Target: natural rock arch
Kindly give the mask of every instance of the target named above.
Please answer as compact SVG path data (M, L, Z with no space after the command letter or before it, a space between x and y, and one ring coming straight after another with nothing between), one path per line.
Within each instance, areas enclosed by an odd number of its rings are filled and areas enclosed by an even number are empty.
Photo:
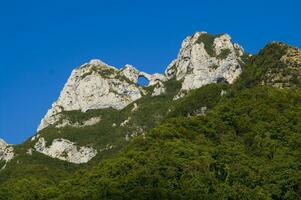
M139 75L138 77L137 84L141 86L148 86L150 83L150 81L147 77L142 74L143 75Z

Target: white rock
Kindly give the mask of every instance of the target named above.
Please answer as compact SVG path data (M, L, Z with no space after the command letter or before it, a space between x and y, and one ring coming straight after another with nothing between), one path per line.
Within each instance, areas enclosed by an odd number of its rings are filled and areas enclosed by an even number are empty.
M237 44L233 44L229 35L225 34L215 37L212 46L213 51L215 55L209 55L205 47L205 43L199 40L207 32L198 32L193 35L188 37L183 41L182 46L176 60L172 61L165 71L166 76L170 79L174 77L178 80L183 81L180 93L174 98L176 99L184 96L185 91L198 88L211 83L215 83L223 81L232 84L241 73L241 68L240 63L242 63L241 57L243 54L243 49Z
M79 110L85 112L90 109L102 109L107 108L122 109L134 101L142 97L145 92L143 88L137 85L138 80L141 75L145 77L150 81L149 85L155 84L159 81L166 81L167 79L164 75L158 74L154 74L152 75L139 71L131 65L127 65L120 70L105 63L99 60L91 60L91 61L73 70L57 101L53 103L51 108L48 111L43 119L42 119L37 131L39 131L58 122L61 118L60 112L64 111Z
M121 73L131 81L134 83L137 83L138 82L139 74L140 73L139 70L138 70L134 67L131 65L127 64L124 66L125 67L121 69Z
M33 136L31 139L31 141L34 141L36 138L36 136Z
M73 70L58 99L52 106L41 121L37 131L39 131L58 122L61 118L60 112L64 111L79 110L85 112L90 109L101 109L108 108L121 109L145 95L147 91L137 84L139 77L145 77L149 82L148 86L152 86L158 84L152 94L152 96L162 95L165 91L164 82L174 77L183 83L180 92L173 98L176 99L183 97L189 90L199 88L207 84L221 82L233 83L241 73L241 65L242 61L241 57L244 53L243 49L237 44L232 43L230 36L226 34L215 36L212 41L210 53L201 37L208 36L206 32L198 32L191 36L187 37L183 42L180 50L176 59L170 63L166 70L164 75L156 73L150 74L140 71L131 65L126 65L120 70L99 60L93 60Z
M55 125L56 128L60 128L68 126L79 128L82 127L91 126L96 124L100 122L101 121L101 117L93 117L89 119L80 123L79 122L73 123L67 119L63 119L59 124Z
M29 155L32 155L33 149L31 148L29 149L28 149L26 153Z
M157 81L157 83L152 94L152 96L158 96L166 93L166 89L164 85L160 80L158 83Z
M50 157L55 158L69 162L78 164L82 163L86 163L96 156L97 152L96 150L91 147L87 147L83 146L79 147L75 145L75 143L65 139L54 139L49 147L46 147L46 142L45 140L42 136L35 145L34 147L36 151L46 155Z
M1 160L7 162L13 159L14 157L14 149L11 145L7 144L4 140L0 139L0 162Z
M223 96L227 94L227 91L223 90L222 90L220 95Z
M158 83L159 82L164 82L168 80L169 79L165 76L161 74L157 73L151 75L144 72L140 72L139 75L139 77L145 77L149 82L148 86L152 86Z
M128 119L127 119L120 124L121 127L123 127L128 124L131 118L132 117L128 117Z
M133 109L132 107L131 112L135 112L138 108L138 107L137 103L134 103L133 105Z

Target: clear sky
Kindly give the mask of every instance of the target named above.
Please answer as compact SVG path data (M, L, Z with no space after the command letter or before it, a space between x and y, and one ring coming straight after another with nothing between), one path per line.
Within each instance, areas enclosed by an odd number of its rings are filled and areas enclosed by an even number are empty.
M11 143L20 143L26 139L34 133L40 121L53 101L58 97L59 93L73 68L93 58L97 58L117 67L121 67L126 63L132 64L139 69L150 73L157 72L163 72L170 61L176 57L181 41L187 36L197 31L206 31L212 33L229 33L235 41L242 45L247 52L255 53L269 41L280 40L301 47L301 5L300 0L254 0L250 1L222 0L187 0L183 1L171 0L130 0L126 1L108 0L87 0L83 1L71 0L6 0L0 0L0 137Z

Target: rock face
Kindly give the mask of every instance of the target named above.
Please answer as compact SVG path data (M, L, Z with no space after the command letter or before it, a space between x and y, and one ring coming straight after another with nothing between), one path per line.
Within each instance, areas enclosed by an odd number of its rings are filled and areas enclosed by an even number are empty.
M11 160L12 158L13 160L14 154L14 148L6 143L4 140L0 139L0 161L4 161L7 162Z
M77 164L86 163L96 156L97 152L96 150L91 147L87 147L83 146L82 147L78 147L72 142L68 140L64 139L57 139L53 140L51 145L48 147L46 147L46 142L45 140L42 136L35 145L34 148L36 151L46 155L50 157L55 158Z
M159 83L156 83L154 90L152 94L152 96L158 96L163 94L166 93L166 89L163 83L161 82L157 82Z
M69 126L77 128L88 126L91 126L96 124L100 122L101 120L101 118L99 117L93 117L89 119L80 123L79 122L73 123L67 119L64 119L59 123L55 125L56 128L60 128L64 127Z
M53 103L51 108L42 120L37 130L38 132L50 125L57 123L60 119L59 113L63 111L80 110L84 112L90 109L99 109L108 108L121 109L125 107L129 104L138 99L141 98L144 93L144 89L137 84L139 77L143 76L149 80L149 85L155 84L159 81L163 81L167 80L164 75L156 74L152 75L139 71L131 65L127 65L120 70L114 67L108 65L99 60L93 60L73 70L57 101Z
M293 47L283 43L279 42L272 42L265 47L261 52L260 56L264 56L268 58L272 56L271 54L275 54L276 50L278 50L278 60L274 55L273 60L271 60L275 63L268 63L270 64L265 63L266 70L262 78L261 85L268 85L281 88L292 87L296 86L301 85L301 51L299 48ZM269 60L265 62L270 62Z
M230 36L226 34L218 35L211 35L205 32L198 32L191 36L187 37L183 42L179 53L176 59L170 63L165 72L166 76L170 79L175 77L178 80L183 81L181 90L177 97L178 98L184 95L186 91L198 88L211 83L225 82L231 84L240 75L241 71L242 57L244 53L243 49L237 44L232 43Z
M187 91L198 88L207 84L221 82L232 83L240 75L241 71L242 57L244 53L242 48L237 44L233 44L229 35L225 34L217 35L211 35L205 32L198 32L191 36L187 37L183 42L177 58L168 66L164 75L156 73L151 75L138 70L131 65L126 65L120 70L99 60L93 60L73 70L58 99L52 106L41 121L37 131L40 131L48 126L57 123L60 119L59 113L63 111L80 110L84 112L90 109L101 109L108 108L121 109L140 98L147 92L137 84L139 77L144 77L149 80L148 86L155 86L151 96L157 96L165 93L164 82L175 77L177 80L182 81L182 87L179 93L175 98L178 98L185 95Z
M163 95L166 91L165 82L173 78L181 81L182 85L180 92L175 96L175 100L185 95L189 90L199 88L207 84L214 83L223 82L231 84L241 74L242 57L244 54L243 49L237 44L232 43L230 36L226 34L216 35L211 35L205 32L198 32L193 35L186 38L183 42L177 57L167 68L164 75L156 73L150 74L140 71L131 65L125 65L122 69L118 69L99 60L93 60L73 70L57 101L54 102L39 125L38 130L39 131L49 126L53 126L59 128L66 126L78 127L89 126L102 122L100 118L95 117L83 122L72 123L63 117L63 111L79 110L83 112L92 109L98 109L111 108L120 110L150 92L151 96L156 96ZM51 145L47 147L45 139L39 135L32 137L32 141L39 139L34 148L35 150L51 157L75 163L82 163L87 162L96 155L96 150L90 147L78 147L71 141L64 139L57 139L53 140ZM138 84L139 77L145 77L149 82L148 86L153 86L153 91L147 90ZM130 117L119 125L125 127L131 119ZM135 103L132 112L138 109ZM206 110L198 112L203 114ZM116 126L115 122L112 126Z

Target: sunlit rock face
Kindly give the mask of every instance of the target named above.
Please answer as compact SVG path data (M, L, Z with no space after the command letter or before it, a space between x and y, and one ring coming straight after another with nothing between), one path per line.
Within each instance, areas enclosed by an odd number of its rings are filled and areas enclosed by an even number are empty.
M162 95L166 93L166 89L163 83L161 82L160 82L156 83L156 84L153 91L152 96L157 96Z
M234 44L231 40L231 37L227 34L215 35L211 35L205 32L198 32L191 36L187 37L183 42L177 58L169 64L164 74L170 79L175 77L178 80L182 81L182 87L180 92L176 98L178 98L184 95L186 91L198 88L211 83L223 82L231 84L235 81L242 71L241 67L242 63L242 57L244 53L243 49L238 44Z
M73 122L67 119L62 119L59 123L55 125L56 128L60 128L68 126L78 128L89 126L92 126L100 122L101 120L101 118L99 117L93 117L89 119L81 122L82 123L77 122L73 123Z
M198 88L211 83L225 82L230 84L234 82L241 73L242 57L244 54L243 49L237 44L232 43L230 36L226 34L216 35L211 35L204 32L198 32L193 35L186 38L183 42L179 53L176 59L168 66L164 75L158 73L150 74L140 71L131 65L125 65L121 70L109 65L99 60L93 60L73 70L57 101L54 102L42 120L37 130L37 132L49 126L57 124L60 119L60 113L64 111L79 110L83 112L92 109L114 108L119 110L124 108L131 103L141 98L146 92L143 87L138 84L139 77L145 77L149 82L147 86L154 86L154 90L150 95L155 96L164 94L166 89L164 84L167 80L175 78L183 83L180 92L175 96L175 100L185 95L189 90Z
M7 144L4 140L0 139L0 161L5 161L5 162L9 161L14 158L14 148L10 145Z
M88 63L81 66L73 70L57 101L53 103L51 108L48 111L43 119L42 119L37 131L39 131L58 122L61 119L59 114L63 111L80 110L84 112L91 109L101 109L108 108L121 109L125 107L129 104L138 99L141 98L144 93L144 89L136 83L141 75L149 80L149 86L155 84L159 81L164 81L168 79L164 75L158 74L151 75L144 72L139 71L131 65L127 65L123 68L119 70L116 68L108 65L99 60L93 60Z
M64 139L54 139L51 144L52 145L46 146L46 140L42 137L36 142L34 147L35 151L39 152L53 158L55 158L69 162L77 164L86 163L96 156L97 152L96 150L91 147L82 146L80 147L78 146L74 143L68 140Z

